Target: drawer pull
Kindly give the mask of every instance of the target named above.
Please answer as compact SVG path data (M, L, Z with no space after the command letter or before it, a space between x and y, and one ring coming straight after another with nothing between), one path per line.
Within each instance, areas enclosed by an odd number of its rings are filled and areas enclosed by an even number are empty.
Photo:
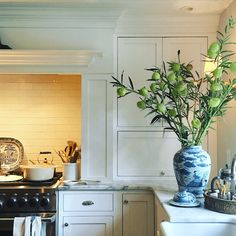
M70 225L67 223L65 223L64 226L67 227Z
M84 206L89 206L94 204L94 202L92 201L83 201L82 204Z

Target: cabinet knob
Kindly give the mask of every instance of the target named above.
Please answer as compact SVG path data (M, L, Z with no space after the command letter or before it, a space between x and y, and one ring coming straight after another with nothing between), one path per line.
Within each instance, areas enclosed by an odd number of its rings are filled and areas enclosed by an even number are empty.
M123 204L124 202L124 204L128 204L128 200L124 200Z
M161 171L160 175L163 176L165 176L165 172L163 171Z
M84 201L83 200L82 205L85 206L93 205L95 203L92 201Z
M65 223L64 226L67 227L70 225L67 223Z

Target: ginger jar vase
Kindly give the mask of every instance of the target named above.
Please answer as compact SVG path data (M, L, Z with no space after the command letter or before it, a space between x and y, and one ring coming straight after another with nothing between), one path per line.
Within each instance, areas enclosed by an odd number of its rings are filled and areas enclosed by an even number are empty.
M204 189L206 189L209 178L211 167L211 160L209 154L203 150L201 146L191 146L187 147L184 147L177 152L174 157L173 161L175 176L177 181L179 193L175 194L173 201L177 203L174 205L193 206L200 204L196 201L196 197L203 197Z

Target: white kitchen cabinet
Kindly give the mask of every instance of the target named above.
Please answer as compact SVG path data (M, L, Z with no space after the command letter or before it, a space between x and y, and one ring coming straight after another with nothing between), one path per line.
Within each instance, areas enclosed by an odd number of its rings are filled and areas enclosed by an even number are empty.
M58 236L75 236L79 235L88 236L116 236L112 233L117 226L114 226L115 214L114 208L115 197L115 193L111 191L107 192L108 191L59 191L59 197L58 224Z
M123 196L123 236L153 236L155 235L154 218L154 198L152 193L124 193Z
M173 167L172 162L174 154L182 147L176 137L172 132L172 137L162 130L168 125L163 121L151 126L150 121L152 117L144 117L148 111L141 111L136 105L139 96L129 95L127 97L118 99L115 108L117 121L115 125L114 140L115 138L114 147L115 157L113 167L114 172L113 176L118 179L126 180L131 179L150 179L161 180L163 176L168 177L174 177ZM151 73L144 70L148 68L155 66L161 66L163 61L178 61L177 51L180 50L181 63L192 63L194 74L196 69L200 75L203 74L204 68L203 58L202 54L206 54L207 48L207 37L161 37L157 38L129 37L118 37L117 68L118 80L123 70L125 71L126 84L130 83L126 77L130 76L134 83L135 88L140 88L145 85L150 85L150 82L146 82L146 78L151 78ZM207 144L205 148L207 151Z
M118 142L117 165L117 176L124 178L135 178L136 176L143 177L169 177L175 175L172 167L172 162L174 154L181 148L180 142L176 139L176 135L172 132L167 132L163 133L162 131L156 132L130 132L118 132Z
M64 227L63 231L63 235L66 236L80 236L78 235L85 236L112 236L113 217L100 216L94 217L91 216L87 217L81 216L77 216L75 217L64 217L63 222Z
M119 80L123 70L124 72L126 82L128 82L128 75L133 79L134 84L137 88L141 88L141 86L145 85L145 80L150 77L151 73L145 70L146 69L155 66L160 66L162 61L162 38L118 38L118 76ZM119 127L142 127L149 126L151 120L150 116L144 119L144 114L138 109L136 105L138 96L134 96L130 96L123 99L119 99L117 103L118 108L117 113L117 122Z
M83 117L82 138L82 179L90 179L103 180L112 177L112 161L109 157L112 153L112 130L111 132L112 126L112 99L110 99L112 96L112 87L110 83L111 78L110 74L99 75L93 74L92 75L86 74L83 78L82 82L83 86L83 92L82 107L83 105L82 113Z

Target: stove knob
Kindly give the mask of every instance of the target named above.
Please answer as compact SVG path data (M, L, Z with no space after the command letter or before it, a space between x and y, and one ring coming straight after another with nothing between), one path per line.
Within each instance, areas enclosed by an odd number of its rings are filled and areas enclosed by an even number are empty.
M43 196L40 202L41 207L48 207L50 202L50 199L48 197L44 196L44 198Z
M32 197L29 201L30 208L31 207L36 207L37 206L39 202L39 198L37 197Z
M28 201L29 200L25 197L23 197L19 199L18 202L19 207L23 207L26 206L26 205Z
M4 205L4 201L0 200L0 210L3 209Z
M7 207L11 208L15 206L17 201L16 197L10 197L12 198L8 199L7 204L6 202Z

